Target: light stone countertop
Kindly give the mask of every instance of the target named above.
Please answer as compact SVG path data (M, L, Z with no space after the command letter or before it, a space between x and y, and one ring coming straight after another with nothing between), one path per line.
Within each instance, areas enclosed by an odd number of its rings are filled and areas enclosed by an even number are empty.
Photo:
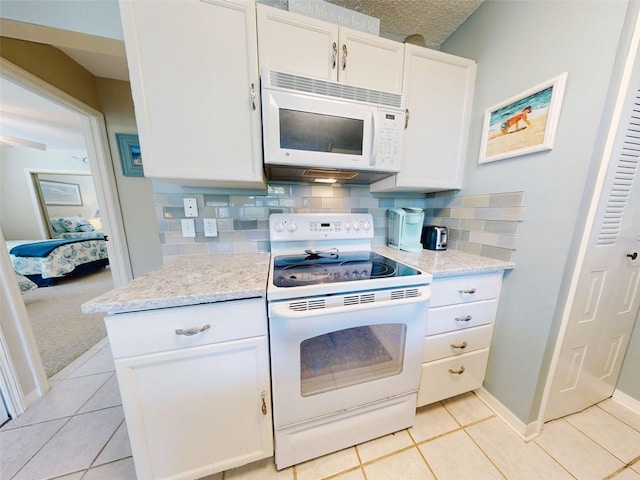
M83 304L81 308L83 313L119 313L216 302L261 297L266 297L266 290L270 258L270 253L248 253L246 254L227 254L182 256L124 285L109 291Z
M83 304L81 309L85 313L105 312L110 314L200 304L260 297L266 298L266 292L270 262L270 253L249 253L245 254L223 254L183 256L122 286L107 292ZM434 278L495 272L515 268L512 263L452 250L438 251L404 252L384 246L375 246L373 250L388 257L432 274Z
M431 273L434 279L445 277L486 273L508 270L516 267L513 263L486 257L479 256L455 250L435 251L425 249L419 252L407 252L391 248L387 246L375 246L373 250L388 257L414 267L420 270Z

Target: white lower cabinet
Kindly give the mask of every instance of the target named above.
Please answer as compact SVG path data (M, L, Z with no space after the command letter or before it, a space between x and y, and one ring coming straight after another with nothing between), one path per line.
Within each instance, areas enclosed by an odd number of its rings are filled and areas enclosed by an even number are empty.
M138 480L157 479L187 480L199 478L273 455L273 447L266 309L264 299L251 299L140 312L110 315L105 320L116 367L116 372Z
M420 385L417 405L422 406L479 388L482 384L484 379L502 282L502 271L488 274L454 277L434 280L427 324Z

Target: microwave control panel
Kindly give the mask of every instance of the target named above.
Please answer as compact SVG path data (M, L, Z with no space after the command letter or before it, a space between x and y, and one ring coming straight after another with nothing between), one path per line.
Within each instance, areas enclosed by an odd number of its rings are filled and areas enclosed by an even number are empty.
M393 169L399 170L402 148L402 138L405 125L405 113L397 110L393 111L381 109L377 109L376 122L377 142L373 158L374 166L378 168Z

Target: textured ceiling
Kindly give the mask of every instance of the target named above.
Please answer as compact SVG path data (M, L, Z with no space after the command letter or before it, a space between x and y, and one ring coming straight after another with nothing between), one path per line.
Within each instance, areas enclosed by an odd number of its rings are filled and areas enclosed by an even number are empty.
M413 34L419 34L423 36L427 47L437 47L445 40L482 4L484 0L327 0L327 2L337 5L380 19L380 33L392 36L399 40Z

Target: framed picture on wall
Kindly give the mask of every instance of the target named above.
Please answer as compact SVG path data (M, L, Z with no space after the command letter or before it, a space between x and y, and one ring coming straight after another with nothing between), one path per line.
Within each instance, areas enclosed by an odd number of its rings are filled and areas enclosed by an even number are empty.
M481 164L541 151L549 150L553 148L567 76L565 72L530 89L489 108L485 112L479 163Z
M83 206L79 184L61 182L45 180L39 180L39 185L42 197L46 205Z
M142 177L144 176L142 160L140 146L138 136L134 134L126 134L116 133L116 137L123 174L125 176L137 176Z

